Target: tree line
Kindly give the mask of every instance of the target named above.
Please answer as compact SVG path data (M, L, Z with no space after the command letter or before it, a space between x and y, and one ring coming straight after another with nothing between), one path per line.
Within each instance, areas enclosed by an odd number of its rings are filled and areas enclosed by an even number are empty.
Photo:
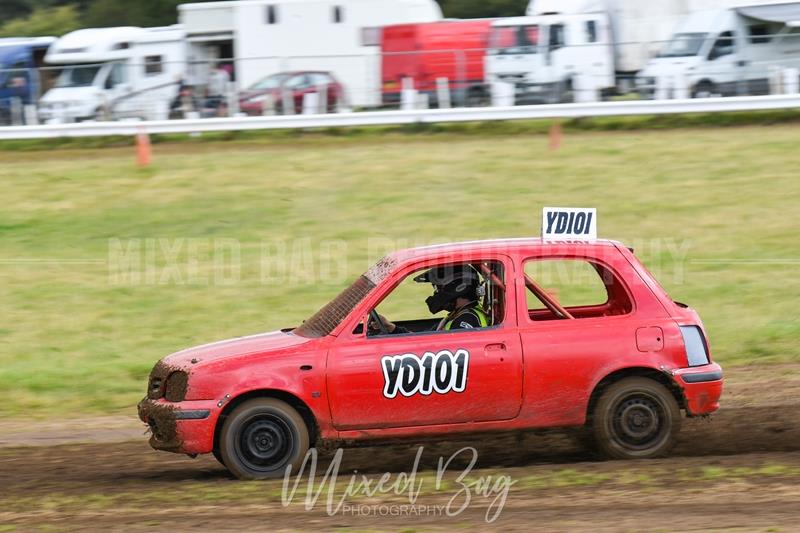
M79 28L126 26L152 27L177 23L177 6L182 3L211 0L138 0L129 2L117 0L0 0L0 37L34 36L49 35L59 36ZM445 17L452 18L474 18L516 16L524 14L528 0L437 0L441 6Z

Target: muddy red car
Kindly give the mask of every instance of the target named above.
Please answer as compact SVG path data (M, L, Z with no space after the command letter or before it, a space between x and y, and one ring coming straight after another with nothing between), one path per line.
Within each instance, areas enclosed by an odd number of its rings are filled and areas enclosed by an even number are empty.
M549 242L537 239L513 239L432 246L397 252L386 257L299 327L187 349L159 361L150 375L146 398L139 405L140 418L149 425L153 448L192 455L211 453L239 478L279 477L302 461L309 446L376 440L441 437L459 434L545 428L576 428L590 436L599 453L612 458L646 458L665 455L675 442L683 416L705 416L718 409L723 384L721 367L712 361L704 326L695 310L673 301L628 248L615 241ZM486 322L471 329L441 330L442 316L431 316L422 300L432 292L421 273L448 266L469 267L480 277L480 302ZM392 319L396 334L389 334L385 316Z

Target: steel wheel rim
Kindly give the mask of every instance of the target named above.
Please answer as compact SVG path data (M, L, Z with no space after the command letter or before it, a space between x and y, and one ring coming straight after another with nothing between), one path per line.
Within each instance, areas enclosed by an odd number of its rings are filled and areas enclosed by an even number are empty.
M668 432L667 411L664 405L658 398L643 392L636 392L625 396L615 403L610 426L612 437L617 444L631 451L645 451L662 442Z
M281 417L274 414L267 413L255 415L247 419L243 424L235 439L235 448L237 455L249 469L259 472L271 472L281 468L287 464L296 447L296 435L291 426Z

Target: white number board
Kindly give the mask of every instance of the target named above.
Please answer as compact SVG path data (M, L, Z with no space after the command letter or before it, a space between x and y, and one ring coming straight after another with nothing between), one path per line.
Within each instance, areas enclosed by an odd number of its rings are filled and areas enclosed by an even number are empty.
M597 240L597 219L596 208L564 208L544 207L542 214L542 240Z

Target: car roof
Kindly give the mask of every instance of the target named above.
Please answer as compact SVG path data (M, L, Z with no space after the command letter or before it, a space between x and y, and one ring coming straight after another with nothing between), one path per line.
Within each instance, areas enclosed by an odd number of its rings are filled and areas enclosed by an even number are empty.
M408 260L434 255L438 256L478 251L491 252L513 253L534 248L550 248L563 252L571 247L583 249L587 247L609 247L613 248L623 246L619 241L604 239L577 241L554 241L537 238L508 238L504 239L481 240L439 244L399 250L390 254L391 258L398 262L404 262Z

